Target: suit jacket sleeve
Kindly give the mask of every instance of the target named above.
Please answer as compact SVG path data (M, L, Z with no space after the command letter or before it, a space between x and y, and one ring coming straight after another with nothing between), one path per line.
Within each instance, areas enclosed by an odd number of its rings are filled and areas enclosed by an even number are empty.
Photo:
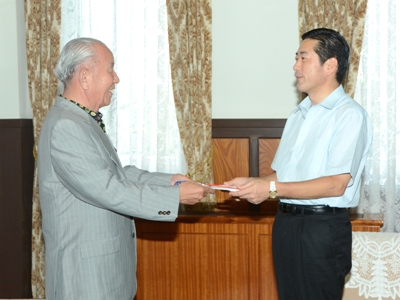
M123 168L128 179L139 183L155 184L170 185L171 177L172 179L173 174L164 173L158 172L151 172L144 170L138 168L133 165L130 165Z
M121 214L153 220L173 221L177 215L179 200L179 188L170 184L171 174L152 173L133 167L128 168L127 172L123 169L115 152L108 138L104 139L105 135L97 124L83 121L78 119L62 118L53 126L50 137L51 143L50 158L55 172L60 181L79 199L95 206L117 212ZM159 213L167 210L169 214Z

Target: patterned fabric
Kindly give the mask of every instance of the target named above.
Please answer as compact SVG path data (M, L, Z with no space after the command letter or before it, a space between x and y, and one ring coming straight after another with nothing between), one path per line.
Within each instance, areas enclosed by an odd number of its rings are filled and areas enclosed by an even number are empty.
M342 84L347 94L354 99L355 85L357 78L364 28L367 5L367 0L346 0L342 1L328 0L299 0L298 4L299 12L299 24L300 36L304 33L314 28L323 27L331 28L340 32L349 44L351 50L350 55L350 62L348 70Z
M188 176L196 181L209 183L213 182L212 159L213 155L211 133L212 120L211 111L211 81L212 69L211 56L212 52L211 23L212 19L211 0L167 0L171 69L176 111L184 153L188 164ZM215 196L211 195L201 201L216 203Z
M61 0L25 0L26 39L28 74L29 95L33 112L34 138L34 156L36 161L37 143L43 121L48 111L53 104L57 91L57 79L53 73L60 51L60 45L59 35L61 23ZM44 248L41 224L41 213L38 192L37 172L35 168L34 181L32 223L32 288L33 298L45 298L44 273Z
M354 300L358 296L364 296L364 299L400 299L400 233L366 232L353 232L352 259L352 270L348 276L348 280L345 286L345 294L343 299L349 299Z
M106 132L105 125L102 119L103 115L99 112L95 112L84 106L78 103L73 100L69 99L66 98L61 95L58 95L61 97L75 104L91 116L100 126L104 132L105 134Z

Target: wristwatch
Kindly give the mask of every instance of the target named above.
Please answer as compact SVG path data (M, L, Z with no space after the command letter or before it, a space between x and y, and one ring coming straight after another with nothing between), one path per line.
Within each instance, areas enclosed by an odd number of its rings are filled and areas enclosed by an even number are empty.
M275 199L277 196L277 192L276 188L275 181L270 181L270 185L269 198L271 199Z

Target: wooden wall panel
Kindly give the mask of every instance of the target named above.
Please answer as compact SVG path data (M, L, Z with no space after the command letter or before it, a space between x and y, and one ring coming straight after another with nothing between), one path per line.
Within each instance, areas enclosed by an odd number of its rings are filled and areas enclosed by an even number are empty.
M213 138L213 149L214 153L213 160L214 183L221 184L225 181L237 177L246 177L250 176L249 172L250 152L249 154L250 142L249 138ZM276 138L267 139L259 139L259 176L264 176L272 173L271 164L279 145L280 139ZM240 211L249 211L249 203L243 200L237 201L230 196L229 193L222 191L216 191L216 197L219 210ZM268 200L257 206L258 211L276 214L276 200Z
M286 120L287 119L212 119L212 133L214 152L213 160L214 182L219 184L234 177L262 176L272 172L270 166L278 145ZM259 205L250 204L246 201L240 201L238 202L231 198L227 192L216 191L216 196L218 204L218 209L233 211L258 211L276 213L276 201L266 201Z
M275 138L273 139L260 139L259 142L259 176L264 176L268 175L274 171L271 169L271 165L279 145L280 139Z
M215 173L215 183L222 183L226 180L230 179L237 176L249 176L248 164L249 158L248 143L248 139L213 139L214 157L213 165Z
M213 148L214 154L213 159L214 183L221 184L225 181L233 178L242 176L247 177L249 176L249 139L226 138L220 139L213 138ZM279 145L280 139L274 138L272 139L259 139L259 176L264 176L273 172L271 165L276 152ZM230 198L228 193L217 191L217 201L222 202Z
M248 139L243 139L221 138L219 139L213 138L213 154L214 152L213 161L214 183L218 184L222 184L226 181L240 176L249 177L249 146ZM231 198L227 192L216 191L216 195L217 201L222 203L226 200L231 200Z

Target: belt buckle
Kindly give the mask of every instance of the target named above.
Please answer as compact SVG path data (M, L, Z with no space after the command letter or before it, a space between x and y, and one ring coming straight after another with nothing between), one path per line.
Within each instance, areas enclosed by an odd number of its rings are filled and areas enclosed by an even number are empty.
M288 204L286 203L281 203L281 209L283 213L287 213L296 214L297 212L297 206Z

